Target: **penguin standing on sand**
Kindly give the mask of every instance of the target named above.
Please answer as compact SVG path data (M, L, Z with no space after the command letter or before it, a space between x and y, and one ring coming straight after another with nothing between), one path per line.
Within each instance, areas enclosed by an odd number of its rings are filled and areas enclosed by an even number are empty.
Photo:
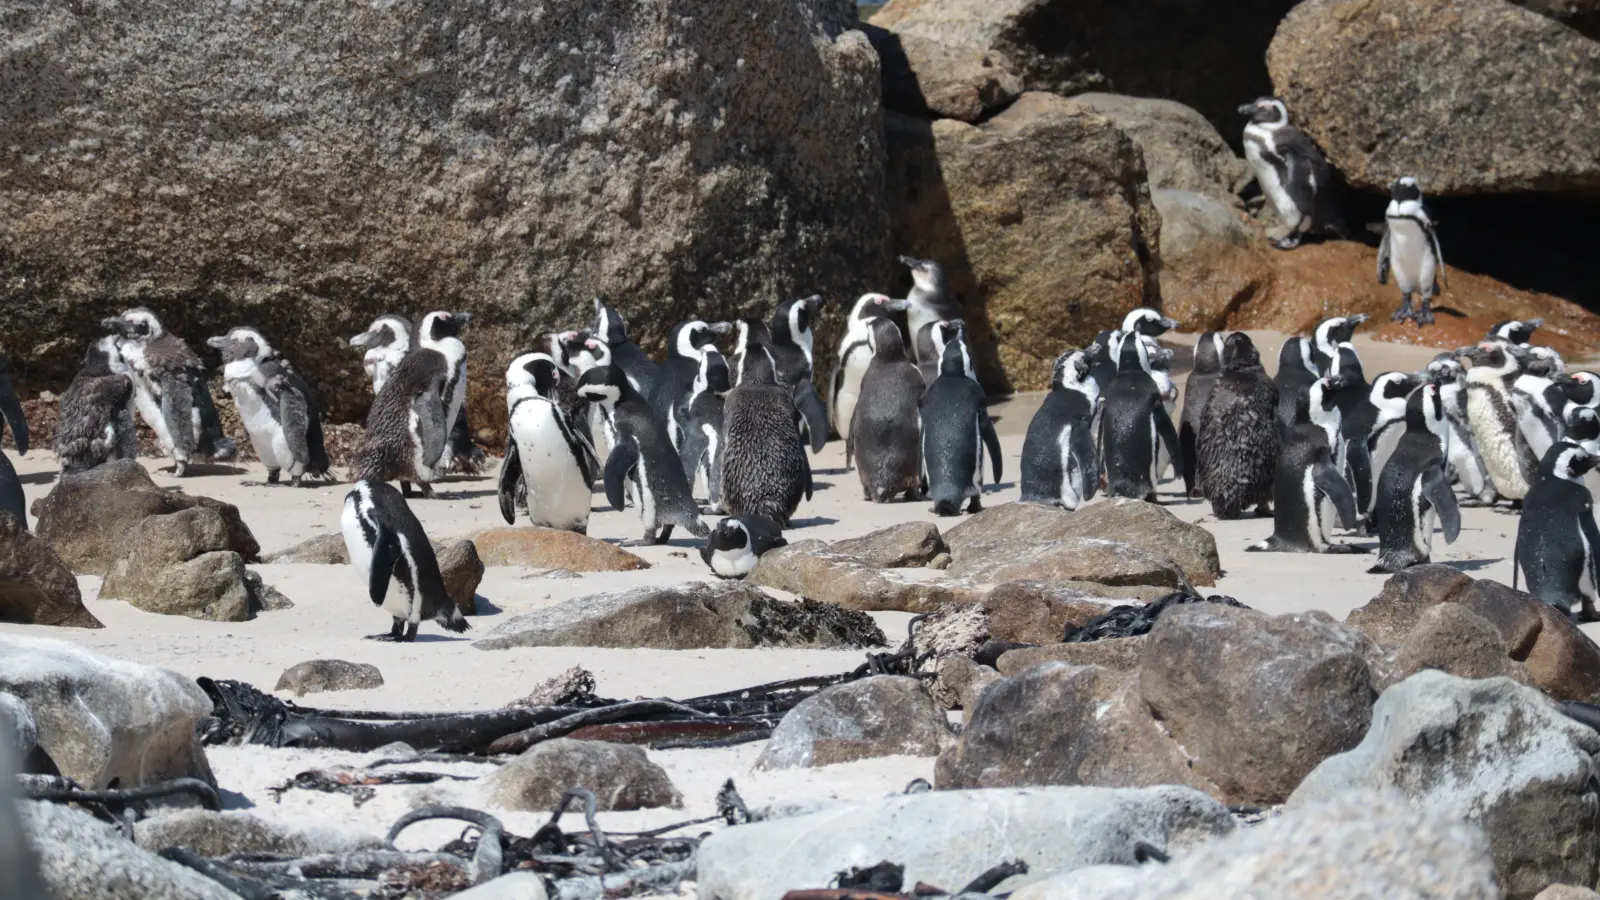
M803 496L808 501L813 494L810 466L797 429L791 391L778 381L772 356L767 347L758 345L747 349L737 386L727 393L724 403L724 419L717 466L720 472L721 504L734 517L763 516L787 528Z
M267 469L267 484L278 485L281 472L287 469L292 486L299 487L304 477L322 478L328 475L329 461L324 444L319 409L308 385L254 327L232 328L227 335L208 339L207 345L221 350L224 381L259 459Z
M709 324L700 320L693 320L675 325L669 337L667 358L658 368L655 390L650 399L652 408L667 426L669 436L675 447L682 447L683 425L680 415L700 372L702 359L708 347L714 349L715 336L732 332L732 323L720 322Z
M1339 379L1335 400L1341 411L1340 447L1335 450L1335 458L1341 460L1346 478L1356 493L1358 510L1364 514L1370 508L1378 472L1373 467L1368 440L1377 417L1377 410L1371 400L1371 384L1366 380L1359 356L1351 344L1345 341L1337 347L1328 371Z
M1274 476L1274 533L1263 542L1247 547L1248 551L1346 554L1366 552L1359 546L1333 542L1328 532L1336 521L1341 528L1354 528L1357 523L1356 498L1333 460L1330 437L1338 434L1339 411L1334 401L1335 383L1326 377L1313 382L1297 403L1295 425L1282 435L1283 443Z
M615 310L597 298L593 301L597 318L596 337L607 344L610 354L609 364L622 370L637 392L644 398L653 397L658 371L657 365L630 337L623 317Z
M594 452L571 426L558 402L560 382L568 377L546 353L531 353L518 356L507 369L508 441L498 480L499 507L507 524L514 524L518 508L526 509L531 524L586 534L591 508L593 473L590 462Z
M409 351L411 346L411 323L402 316L389 314L377 317L365 331L349 339L350 347L364 348L363 367L372 382L374 395L380 392L395 368Z
M1083 350L1070 350L1060 355L1055 362L1051 387L1029 424L1022 451L1020 483L1021 501L1075 510L1098 492L1101 468L1096 439L1100 431L1100 387L1090 376L1092 358L1105 351L1096 344Z
M899 261L910 269L914 285L907 297L907 327L906 336L909 343L909 356L918 364L925 361L916 354L922 346L922 334L936 322L961 318L963 314L960 304L950 295L944 271L938 262L901 256Z
M1202 413L1207 427L1199 434L1197 476L1202 495L1210 501L1215 516L1222 520L1241 517L1249 507L1256 506L1258 515L1268 515L1273 495L1280 436L1276 421L1277 388L1267 376L1251 339L1242 332L1235 332L1224 339L1223 370Z
M1445 453L1448 468L1468 496L1484 504L1493 504L1495 491L1476 446L1466 411L1466 372L1452 352L1438 354L1426 367L1425 374L1429 381L1439 386L1439 399L1445 414Z
M481 470L484 459L483 451L473 443L465 415L467 384L466 348L460 336L471 320L471 314L462 312L434 311L424 316L417 332L417 348L439 353L445 360L448 367L444 392L446 422L451 426L447 450L448 464L469 474L475 474Z
M410 483L416 482L424 498L433 498L432 484L442 478L449 466L447 402L452 365L444 354L433 348L420 346L408 354L391 373L369 410L363 441L350 467L355 480L384 482L400 480L403 493L410 493Z
M64 474L86 471L113 460L136 458L137 442L133 413L133 385L118 351L116 337L105 336L90 344L83 366L62 396L55 439L55 452Z
M1376 483L1373 526L1380 539L1380 556L1370 573L1392 573L1430 561L1432 536L1436 518L1443 527L1446 541L1452 544L1459 534L1460 520L1457 502L1446 472L1441 442L1446 426L1438 386L1430 383L1415 389L1406 400L1406 431Z
M787 540L782 536L780 526L772 520L761 516L747 516L739 518L724 517L711 532L700 549L700 556L716 576L723 578L741 578L748 574L767 551L787 545Z
M183 340L167 331L153 312L143 307L131 309L102 322L119 336L117 351L127 366L134 385L135 407L155 433L165 453L174 460L174 476L185 477L191 459L198 457L216 460L232 458L237 449L231 440L223 436L221 422L208 390L202 361Z
M1520 430L1516 405L1511 386L1520 374L1519 363L1506 344L1486 342L1475 347L1460 351L1460 355L1473 363L1466 376L1466 404L1468 419L1477 449L1497 493L1512 502L1513 508L1519 508L1537 475L1539 461L1533 457Z
M1149 365L1148 371L1156 385L1165 410L1170 420L1177 409L1178 388L1170 373L1170 364L1175 354L1173 350L1164 348L1153 338L1141 335L1137 338L1145 345L1145 355ZM1173 459L1164 446L1158 446L1156 469L1157 479L1164 478L1169 470L1173 471L1174 478L1182 475L1181 467L1175 468Z
M1182 474L1186 496L1194 497L1196 489L1196 473L1195 469L1197 438L1202 422L1201 416L1211 391L1221 374L1222 368L1221 361L1224 334L1209 331L1202 334L1195 344L1193 366L1185 384L1183 403L1178 427L1179 441L1183 458Z
M914 363L907 357L899 329L891 320L880 318L872 321L870 333L875 357L862 379L861 392L854 411L846 452L847 459L854 457L865 498L882 504L900 493L919 500L921 479L920 464L921 425L917 408L924 389L924 382Z
M1598 621L1595 605L1600 582L1600 532L1595 525L1593 497L1583 483L1585 475L1596 467L1600 460L1574 443L1563 441L1553 445L1541 462L1538 480L1526 496L1519 523L1513 565L1513 588L1517 586L1516 575L1519 569L1527 580L1527 592L1571 615L1573 604L1580 605L1579 621Z
M931 385L941 374L943 369L945 348L954 341L964 340L965 332L965 322L960 319L952 319L933 323L924 330L924 346L918 356L918 369L926 384ZM966 376L976 381L975 370L969 353L963 355Z
M966 344L959 337L946 344L940 375L926 389L919 403L919 417L923 427L921 443L924 490L933 500L932 512L937 516L959 515L964 500L969 514L981 511L982 477L985 449L990 457L995 483L1002 479L1002 464L999 441L985 405L985 392L970 375L972 368Z
M1415 178L1405 175L1390 185L1391 199L1386 211L1386 229L1378 252L1377 277L1379 285L1387 284L1391 269L1402 294L1402 306L1390 317L1394 321L1414 320L1419 327L1434 323L1432 302L1437 284L1443 286L1443 259L1434 225L1423 204L1421 192ZM1412 310L1412 296L1421 293L1421 308Z
M554 336L552 345L560 350L559 355L552 352L552 357L574 376L573 402L580 430L586 432L599 460L607 458L614 443L614 429L604 406L584 400L576 391L576 381L590 369L613 365L609 345L586 331L565 331Z
M1169 457L1182 465L1182 454L1177 433L1165 408L1159 387L1150 374L1147 346L1135 336L1120 341L1121 354L1116 373L1104 391L1105 407L1101 419L1101 454L1107 477L1108 495L1155 502L1158 478L1159 445L1165 445Z
M848 440L850 423L859 394L861 380L873 357L870 341L870 320L907 309L908 301L891 299L886 294L868 293L859 298L849 315L845 334L841 341L831 378L828 401L829 418L835 432L843 439Z
M1121 357L1121 341L1128 335L1140 335L1155 338L1178 326L1176 321L1151 308L1143 307L1132 310L1125 315L1118 330L1101 331L1094 341L1106 351L1096 359L1092 375L1103 392L1117 372Z
M1384 467L1406 429L1407 398L1422 380L1408 373L1386 372L1373 379L1369 392L1369 402L1374 412L1374 418L1368 434L1367 445L1371 471L1375 479L1380 478ZM1370 506L1362 511L1364 515L1370 515Z
M692 490L700 476L705 478L710 512L722 511L721 474L721 452L725 415L725 398L731 388L731 380L727 364L721 353L714 348L707 348L702 357L700 368L688 399L681 414L684 422L684 438L679 450L681 464Z
M587 370L579 380L578 393L583 398L604 408L615 432L615 443L604 465L604 481L607 500L619 511L625 508L627 484L634 485L644 532L643 538L632 545L666 543L675 525L681 526L699 538L710 533L695 504L680 461L666 435L665 428L620 367L602 366Z
M1313 341L1303 337L1292 337L1287 339L1280 349L1278 367L1274 382L1278 390L1277 420L1281 429L1286 431L1294 426L1298 398L1323 374L1314 357Z
M346 497L341 518L341 529L351 563L368 576L370 599L394 619L390 633L369 636L376 641L413 642L422 619L432 620L448 631L460 633L470 628L447 592L431 542L400 492L388 484L363 479Z
M810 322L822 297L815 295L805 298L783 301L774 312L764 340L774 365L777 382L790 390L793 408L800 414L799 426L802 433L808 436L812 453L820 452L828 439L827 409L813 383L814 365L813 345L814 339Z
M1255 174L1257 182L1285 225L1284 235L1271 239L1277 249L1290 250L1298 246L1305 235L1329 227L1329 195L1332 184L1332 173L1324 156L1309 135L1290 124L1286 105L1278 98L1265 97L1239 107L1240 114L1249 117L1243 140L1246 159Z

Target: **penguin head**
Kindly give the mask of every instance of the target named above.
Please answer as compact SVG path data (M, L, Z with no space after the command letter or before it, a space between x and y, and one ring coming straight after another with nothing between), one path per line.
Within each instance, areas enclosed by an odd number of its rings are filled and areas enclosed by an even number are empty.
M1390 188L1391 199L1396 202L1421 201L1422 195L1417 180L1410 176L1402 176L1391 183Z
M553 399L565 375L554 359L546 353L535 352L521 355L512 362L506 371L506 382L508 390L524 386L531 386L538 395L547 399Z
M108 335L100 338L90 344L86 353L83 369L85 373L93 377L102 377L113 374L126 374L128 369L121 354L117 336Z
M965 341L965 324L963 319L953 319L934 322L927 326L929 333L930 342L935 354L941 360L941 371L946 355L945 351L952 343ZM970 364L970 355L966 360Z
M1311 341L1303 337L1292 337L1287 339L1280 349L1279 360L1279 373L1300 369L1314 376L1319 373L1313 357ZM1220 370L1221 351L1217 349L1218 370ZM1197 346L1197 362L1200 358L1200 351Z
M891 319L879 317L870 323L869 340L876 359L892 362L906 359L904 340L899 328Z
M675 326L671 334L670 345L672 352L680 358L698 360L706 348L712 345L717 335L730 333L733 327L731 323L725 322L707 323L700 320L692 320Z
M605 304L601 299L595 298L593 302L597 318L596 335L609 344L615 345L628 341L628 334L625 322L619 313Z
M737 518L725 517L720 520L707 538L707 546L716 551L740 550L750 546L750 535L745 525Z
M580 376L576 390L578 397L610 409L633 389L621 369L610 365L600 365L589 369Z
M1138 308L1127 314L1122 322L1121 331L1127 333L1135 333L1148 336L1157 336L1177 326L1177 322L1150 308Z
M1240 106L1238 112L1248 118L1251 123L1268 127L1288 125L1288 111L1283 101L1276 97L1261 97L1251 103Z
M976 380L971 356L964 338L962 329L958 327L947 330L940 358L940 375L962 377ZM937 325L946 327L952 323L944 322ZM936 326L936 336L940 329Z
M1482 369L1494 374L1509 375L1518 371L1518 362L1509 351L1510 345L1502 341L1486 341L1474 346L1457 351L1458 358L1470 360L1473 369Z
M1359 355L1352 344L1347 341L1338 344L1330 364L1330 372L1340 376L1348 383L1357 383L1365 381L1364 371Z
M1525 354L1522 360L1523 370L1530 374L1548 378L1561 374L1564 370L1564 362L1559 353L1552 348L1544 346L1526 345L1516 348Z
M757 345L769 345L772 341L772 336L770 330L766 324L757 319L749 318L741 318L733 324L737 335L734 353L736 357L744 355L750 347Z
M1492 341L1496 340L1509 342L1515 344L1525 344L1531 341L1534 332L1544 324L1542 318L1533 318L1525 320L1511 320L1498 323L1491 328L1485 339Z
M445 311L434 311L424 315L419 331L420 339L424 344L437 343L452 338L458 338L469 323L471 318L470 313Z
M1175 354L1173 350L1162 347L1155 338L1140 334L1136 337L1142 345L1144 354L1149 368L1152 372L1170 372L1170 363Z
M1411 395L1422 380L1409 373L1399 372L1385 372L1376 377L1371 384L1369 395L1370 402L1375 406L1382 408L1393 406L1403 408L1406 398Z
M610 346L604 341L587 332L579 331L563 332L560 338L569 363L577 373L581 374L595 367L610 366L612 361Z
M696 392L708 391L720 395L726 394L730 389L730 375L728 366L724 357L715 347L708 347L702 355L694 387Z
M1314 332L1316 347L1328 353L1328 349L1350 341L1356 328L1370 318L1366 313L1359 313L1354 315L1333 317L1320 322Z
M1444 407L1440 397L1439 386L1431 383L1424 383L1411 392L1406 401L1407 427L1412 431L1419 424L1434 436L1444 439L1447 430ZM1414 410L1417 418L1414 424L1413 417Z
M220 350L223 363L227 364L246 361L263 362L273 356L273 349L263 336L256 329L248 327L239 327L230 330L226 335L207 338L206 345Z
M104 319L101 324L127 340L142 340L160 337L165 333L163 325L154 313L147 308L139 307L126 310L119 316Z
M804 298L785 301L775 309L769 328L770 332L775 338L792 343L800 342L811 333L811 318L821 302L821 295L814 295Z
M411 323L399 315L383 315L374 320L366 331L352 337L349 341L350 346L361 348L376 348L389 347L403 352L409 349L411 333Z
M1555 443L1550 447L1540 465L1540 475L1545 478L1553 477L1581 483L1584 475L1595 468L1600 459L1571 441L1563 440Z
M1150 371L1150 362L1147 352L1147 346L1134 334L1118 330L1112 332L1109 341L1115 357L1116 369L1119 373L1139 370Z
M1081 350L1068 350L1059 355L1054 363L1051 389L1079 389L1088 378L1094 358L1105 350L1097 343Z
M1587 442L1600 440L1600 413L1591 407L1571 405L1567 407L1564 417L1568 439L1577 442Z
M1250 337L1243 332L1234 332L1225 339L1223 353L1223 367L1225 371L1238 371L1260 366L1259 352Z
M910 305L903 299L897 300L880 293L866 293L859 298L852 310L851 316L852 320L868 320L894 312L903 311Z
M1558 374L1553 380L1561 387L1569 402L1587 407L1595 401L1597 388L1600 388L1600 379L1593 373L1585 371Z
M1211 374L1220 372L1221 368L1222 347L1224 336L1219 332L1209 331L1203 333L1195 343L1193 370L1203 374ZM1283 364L1280 358L1280 369Z
M1464 377L1465 371L1453 353L1446 352L1438 355L1428 364L1424 373L1429 381L1442 386L1450 384L1458 384Z
M1307 420L1315 424L1324 424L1330 421L1337 423L1340 416L1340 411L1336 403L1339 391L1347 384L1342 377L1335 375L1319 377L1308 387L1303 395Z
M941 266L936 262L929 260L922 260L906 256L900 256L899 261L910 269L914 285L919 292L943 294L945 289L945 277Z

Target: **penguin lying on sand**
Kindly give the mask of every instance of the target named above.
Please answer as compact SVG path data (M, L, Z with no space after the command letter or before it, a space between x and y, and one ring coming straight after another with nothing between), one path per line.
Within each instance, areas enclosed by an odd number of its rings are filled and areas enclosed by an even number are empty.
M970 375L972 368L966 343L958 337L946 344L940 374L926 389L919 403L919 417L922 424L921 447L923 490L933 501L932 511L935 515L950 516L959 514L964 500L969 513L981 512L982 478L985 448L990 458L995 483L1002 479L1002 464L999 440L987 411L985 392Z
M1101 399L1099 386L1090 375L1093 358L1104 352L1097 344L1083 350L1070 350L1060 355L1055 362L1051 388L1029 424L1022 451L1020 483L1022 501L1074 510L1091 499L1099 488L1101 468L1097 440L1100 430Z
M278 485L281 471L287 470L293 486L300 486L304 477L324 478L329 475L329 460L324 444L319 408L307 384L255 328L240 327L230 330L227 335L208 339L207 345L221 350L225 383L258 456L267 469L267 484Z
M524 509L533 525L586 533L591 507L593 478L591 464L594 451L569 423L557 401L560 382L568 377L546 353L530 353L517 357L507 369L508 441L498 480L498 494L501 513L508 524L514 524L517 509Z
M168 332L152 311L141 307L125 311L122 315L102 321L118 335L118 353L126 363L134 385L136 410L156 434L164 452L174 460L174 476L185 477L190 461L197 457L214 460L231 459L237 451L232 441L223 436L221 422L206 384L204 364L183 340Z
M363 479L346 497L340 526L352 564L368 575L370 600L394 618L390 633L370 636L374 640L414 642L420 621L430 619L449 631L461 633L470 627L448 595L431 542L400 492L388 484Z
M1332 186L1332 172L1322 152L1307 134L1289 123L1286 105L1276 97L1264 97L1239 107L1240 114L1250 118L1243 135L1245 155L1263 192L1285 225L1284 234L1271 240L1276 248L1286 250L1297 248L1305 235L1326 229L1332 225L1329 194Z
M133 385L117 347L117 338L106 335L90 345L83 366L62 396L55 439L55 452L64 474L86 471L113 460L135 458L137 441L133 415Z
M1364 553L1360 546L1333 542L1328 533L1336 522L1341 528L1354 528L1357 523L1355 496L1332 459L1330 435L1338 436L1339 411L1334 401L1336 382L1325 377L1313 383L1298 401L1294 427L1285 432L1274 478L1274 533L1264 541L1246 548L1251 551L1310 553Z
M724 517L711 532L700 549L701 558L717 576L724 578L742 578L754 568L761 556L771 549L788 545L778 524L770 519L760 516L745 516L740 518Z
M1402 306L1390 317L1394 321L1414 320L1419 327L1434 323L1432 304L1436 286L1443 286L1443 259L1433 222L1425 208L1416 179L1406 175L1391 183L1391 200L1386 211L1386 231L1378 249L1377 280L1380 285L1386 284L1391 270L1402 293ZM1421 293L1421 308L1412 310L1412 296Z
M1595 523L1592 497L1583 480L1600 460L1575 444L1565 441L1554 444L1541 462L1538 482L1529 490L1519 522L1513 566L1513 589L1517 586L1517 571L1525 576L1529 593L1571 615L1574 603L1580 606L1579 621L1600 621L1596 613L1597 587L1600 583L1600 532Z
M655 417L644 397L635 389L624 372L613 366L601 366L587 370L579 380L578 393L582 398L603 408L614 429L615 443L604 465L604 483L607 500L619 511L625 508L628 483L635 487L644 533L643 538L630 545L666 543L674 527L681 525L697 537L704 537L710 532L694 502L680 461L667 438L664 425Z

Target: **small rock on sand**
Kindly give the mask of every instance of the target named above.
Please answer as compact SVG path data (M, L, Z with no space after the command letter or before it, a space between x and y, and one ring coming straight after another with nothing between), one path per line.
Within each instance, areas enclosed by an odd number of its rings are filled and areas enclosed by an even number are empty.
M379 669L371 664L350 662L336 659L320 659L302 662L286 670L280 677L274 688L279 691L291 691L297 696L328 691L372 689L383 686L384 680Z
M816 767L876 757L896 755L935 756L952 738L943 712L916 678L878 675L828 688L800 703L783 717L757 762L756 769L778 769Z
M560 738L537 744L484 779L484 789L496 804L512 810L543 813L551 811L569 788L582 787L595 793L600 811L614 811L681 806L681 796L663 769L649 759L642 747Z

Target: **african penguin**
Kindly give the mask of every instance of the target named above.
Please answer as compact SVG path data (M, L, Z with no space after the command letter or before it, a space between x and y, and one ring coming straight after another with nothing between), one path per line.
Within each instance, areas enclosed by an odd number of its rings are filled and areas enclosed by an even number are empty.
M445 386L446 422L451 426L447 449L448 465L471 475L480 472L486 456L473 442L471 430L467 423L465 412L468 378L465 346L460 336L471 320L471 314L463 312L433 311L424 316L417 332L417 348L437 352L444 357L449 367Z
M237 407L242 422L259 459L267 469L267 484L278 485L281 471L287 470L293 486L300 486L305 475L320 478L328 476L329 462L323 439L319 410L308 385L255 328L237 327L222 336L209 338L207 345L221 350L224 382Z
M1339 412L1334 400L1335 385L1326 376L1312 383L1298 399L1294 426L1282 434L1283 441L1274 476L1274 532L1269 538L1246 549L1250 551L1345 554L1366 552L1360 546L1332 542L1328 532L1335 523L1344 528L1355 528L1357 521L1356 498L1335 463L1330 436L1337 436Z
M192 458L228 459L237 451L232 441L222 435L221 422L205 382L204 364L183 340L167 331L154 313L143 307L126 310L121 315L103 320L103 324L118 335L117 349L134 384L135 409L155 433L164 453L174 460L174 476L185 477Z
M8 426L12 435L13 443L19 456L25 456L28 452L30 441L29 427L19 398L9 377L9 361L4 355L0 355L0 433Z
M1330 370L1336 361L1339 348L1352 340L1355 329L1370 318L1365 314L1361 313L1356 315L1331 317L1320 322L1313 331L1312 344L1312 357L1320 375L1330 374Z
M1434 225L1424 206L1420 189L1415 178L1405 175L1390 185L1391 200L1386 211L1386 229L1379 248L1376 279L1380 285L1386 284L1391 270L1402 293L1402 306L1390 317L1394 321L1414 320L1419 326L1433 324L1432 302L1437 286L1443 286L1443 259ZM1412 310L1412 296L1421 293L1420 309Z
M1447 542L1453 543L1460 531L1459 508L1446 473L1442 442L1446 433L1446 422L1437 384L1427 383L1411 392L1406 402L1406 430L1377 480L1372 525L1380 541L1379 558L1371 573L1391 573L1429 562L1435 518L1442 525Z
M929 260L921 260L901 255L898 260L910 269L914 285L907 297L907 326L905 334L909 342L908 352L914 362L924 362L916 355L918 338L932 322L961 318L963 313L960 303L950 295L945 274L939 263Z
M1415 375L1399 372L1386 372L1373 379L1368 395L1374 418L1368 431L1367 446L1370 469L1375 479L1380 477L1384 467L1406 429L1407 398L1421 382ZM1363 517L1371 515L1371 503L1361 510Z
M683 439L683 423L680 415L700 371L702 359L707 348L713 348L716 335L731 333L733 325L727 322L707 323L697 319L675 325L669 335L667 358L658 368L654 393L650 398L652 408L667 426L668 434L675 447L681 447Z
M1125 315L1118 329L1101 331L1094 341L1106 351L1098 357L1091 375L1103 391L1115 375L1121 356L1121 342L1126 335L1136 334L1154 338L1178 326L1176 321L1151 308L1141 307L1133 310Z
M1428 365L1425 372L1428 381L1439 386L1440 405L1444 408L1446 429L1444 439L1447 468L1468 496L1484 504L1492 504L1495 498L1495 490L1477 449L1466 411L1466 372L1452 352L1439 353Z
M1183 403L1178 426L1179 440L1183 458L1182 476L1185 487L1185 496L1192 497L1196 495L1195 451L1198 433L1202 424L1201 413L1212 389L1221 373L1222 346L1224 335L1219 332L1209 331L1200 335L1195 345L1192 369L1185 383Z
M738 518L725 516L710 532L700 550L701 557L716 576L723 578L742 578L754 569L760 557L770 550L788 545L777 522L762 516L751 515Z
M1513 396L1511 386L1520 373L1518 363L1506 344L1487 342L1461 351L1461 356L1473 363L1466 376L1466 405L1468 420L1478 452L1498 494L1518 506L1529 490L1538 470L1538 463L1527 446L1520 427L1516 400Z
M966 323L960 319L951 319L931 323L925 327L919 340L923 345L916 355L919 372L930 386L942 374L945 347L953 341L964 340ZM977 380L969 351L961 357L965 362L967 377Z
M790 389L779 382L770 348L756 344L745 352L737 385L724 398L724 418L717 466L720 472L721 504L734 517L764 516L787 528L802 498L810 500L813 488L809 463L795 423L794 401Z
M1197 479L1203 496L1209 500L1217 519L1239 518L1253 505L1259 515L1268 515L1273 496L1280 437L1276 421L1277 389L1265 372L1253 342L1244 332L1233 332L1224 341L1223 372L1213 388L1202 415L1208 427L1201 431L1197 445Z
M621 369L638 394L647 399L653 395L658 371L656 363L630 338L624 319L617 311L597 298L593 301L598 322L594 335L607 344L611 355L611 365Z
M1600 407L1600 377L1591 372L1579 371L1570 373L1561 373L1553 377L1555 384L1563 390L1567 407L1578 406L1594 409Z
M1519 431L1533 458L1541 460L1550 447L1563 436L1567 393L1545 374L1551 370L1537 363L1548 363L1549 357L1535 356L1532 351L1549 349L1510 345L1506 345L1507 352L1517 359L1520 372L1510 383L1510 392L1517 417Z
M1313 340L1302 337L1289 337L1280 349L1277 373L1273 378L1279 396L1276 417L1280 428L1286 431L1294 426L1296 406L1299 398L1322 374L1321 366L1315 361Z
M531 524L586 534L591 508L593 474L590 463L594 451L585 445L583 437L572 428L558 402L560 383L568 377L547 353L530 353L517 357L507 369L508 443L497 481L500 511L507 524L514 524L518 508L526 510Z
M374 320L365 331L349 339L350 347L364 348L363 367L372 382L374 396L381 391L389 376L410 349L412 336L410 321L400 316L391 314L381 316Z
M682 466L667 437L664 424L656 418L648 403L620 368L615 366L600 366L587 370L579 380L578 395L604 408L615 432L615 443L604 465L604 482L607 499L620 512L626 505L626 483L634 486L643 527L643 538L633 544L658 544L667 542L675 525L680 526L702 538L710 532L696 506Z
M909 303L904 300L894 300L881 293L866 293L858 299L847 320L845 334L840 343L830 382L828 404L830 421L835 432L843 439L848 439L850 422L859 393L861 379L872 359L869 333L871 320L905 310Z
M1580 406L1569 406L1566 412L1565 430L1567 442L1576 444L1589 454L1600 459L1600 413L1593 408ZM1585 474L1583 481L1590 491L1591 495L1600 496L1600 471L1593 470Z
M1544 323L1543 318L1531 318L1526 320L1512 320L1496 323L1489 331L1486 336L1485 341L1502 341L1517 345L1527 345L1531 340L1533 335Z
M1593 497L1584 484L1585 475L1595 468L1600 459L1573 443L1564 441L1554 444L1542 460L1537 483L1528 491L1519 523L1513 563L1513 588L1519 569L1526 578L1529 593L1571 615L1573 603L1580 605L1579 621L1596 621L1597 586L1600 580L1600 534L1594 518Z
M566 331L554 336L555 346L561 350L561 356L551 355L562 362L577 379L593 368L612 365L611 351L607 343L586 331ZM575 411L583 413L579 420L580 431L586 431L599 461L607 458L614 443L614 430L605 406L581 399L574 388Z
M1141 335L1136 338L1144 344L1149 373L1156 386L1169 420L1177 409L1178 388L1171 376L1170 365L1175 351L1163 347L1153 338ZM1156 470L1158 480L1165 477L1167 472L1173 468L1173 460L1164 446L1159 446ZM1181 470L1174 470L1174 477L1181 476Z
M701 476L705 479L709 511L722 512L721 477L721 452L725 413L725 399L732 386L729 368L722 354L714 348L707 348L702 357L699 371L682 413L685 430L683 442L679 449L680 461L692 490Z
M1100 423L1101 459L1106 471L1108 495L1155 502L1160 457L1159 446L1164 444L1170 457L1182 465L1182 453L1176 431L1166 410L1159 386L1151 374L1147 345L1134 334L1120 342L1121 351L1116 373L1104 390L1104 408Z
M446 452L450 430L447 409L451 363L441 351L421 345L409 353L391 373L369 410L363 441L350 467L354 480L400 481L403 493L409 493L411 481L418 483L423 497L434 497L432 485L443 477L450 462Z
M1283 235L1272 239L1274 247L1285 250L1296 248L1305 235L1329 227L1329 196L1332 186L1331 170L1322 152L1308 135L1291 124L1285 104L1278 98L1264 97L1239 107L1240 114L1249 118L1243 137L1245 155L1264 194L1277 212L1285 227Z
M774 365L777 383L790 389L793 407L799 414L798 428L809 440L812 453L820 452L828 437L827 410L813 383L813 336L810 323L815 309L822 301L819 295L785 301L776 308L765 334L761 338Z
M1100 388L1090 376L1091 358L1105 351L1096 344L1085 349L1066 351L1055 360L1051 387L1029 424L1022 451L1020 483L1022 501L1074 510L1091 499L1099 489L1100 463L1096 438L1099 433Z
M447 592L431 542L400 491L385 483L363 479L346 495L340 527L351 563L368 576L369 599L392 617L393 625L390 633L370 636L374 640L414 642L420 621L430 619L449 631L460 633L470 628Z
M870 334L874 357L863 377L846 447L846 459L854 458L865 498L881 504L900 494L916 499L922 497L920 465L921 424L917 409L925 384L915 365L907 356L899 328L886 317L872 320Z
M1335 451L1335 457L1342 461L1342 469L1357 498L1357 506L1363 516L1370 507L1378 473L1373 467L1368 441L1377 417L1377 410L1371 399L1371 384L1366 380L1359 356L1351 343L1342 341L1338 346L1328 371L1339 379L1335 401L1341 412L1340 446Z
M137 439L133 415L133 384L118 350L118 340L113 336L105 336L90 344L83 366L62 396L55 439L55 451L64 474L86 471L113 460L135 458Z
M958 515L964 502L968 513L981 511L982 479L985 449L990 457L995 483L1002 479L1002 463L999 441L985 406L985 392L971 376L972 367L968 349L964 341L957 336L945 345L940 374L927 387L919 403L919 417L922 424L921 451L924 492L933 500L932 513L942 516Z

